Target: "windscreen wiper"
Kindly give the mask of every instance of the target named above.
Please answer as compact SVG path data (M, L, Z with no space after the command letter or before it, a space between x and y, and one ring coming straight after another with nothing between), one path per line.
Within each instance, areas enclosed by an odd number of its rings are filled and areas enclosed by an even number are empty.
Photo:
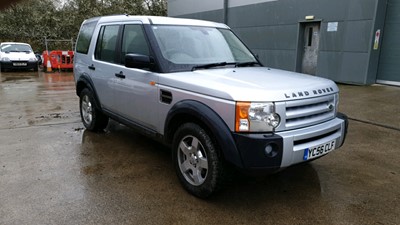
M205 69L215 67L230 65L236 65L236 63L219 62L217 63L213 63L198 65L192 67L192 71L196 70L197 69Z
M261 65L259 62L255 61L250 61L252 62L247 62L237 63L235 64L237 68L238 67L244 67L249 66L258 65L262 66Z

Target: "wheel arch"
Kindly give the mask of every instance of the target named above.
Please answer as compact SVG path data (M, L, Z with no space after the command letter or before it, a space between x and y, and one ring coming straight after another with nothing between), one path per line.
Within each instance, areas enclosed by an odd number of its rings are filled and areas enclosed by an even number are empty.
M82 91L86 88L88 88L93 94L94 99L95 97L95 107L99 109L101 109L101 104L98 97L95 87L92 80L91 79L88 75L81 75L77 81L76 84L76 92L77 96L80 96Z
M184 123L192 122L197 124L211 134L211 138L215 141L219 148L224 159L229 162L240 168L243 168L243 163L230 130L226 124L216 112L206 105L200 102L192 100L185 100L175 104L170 110L167 116L164 129L164 136L166 143L171 144L176 130Z

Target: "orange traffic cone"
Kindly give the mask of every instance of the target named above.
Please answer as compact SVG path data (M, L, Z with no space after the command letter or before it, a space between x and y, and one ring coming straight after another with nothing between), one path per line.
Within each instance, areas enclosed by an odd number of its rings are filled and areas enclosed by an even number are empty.
M47 72L52 72L52 68L50 60L50 55L48 58L46 68L47 66Z

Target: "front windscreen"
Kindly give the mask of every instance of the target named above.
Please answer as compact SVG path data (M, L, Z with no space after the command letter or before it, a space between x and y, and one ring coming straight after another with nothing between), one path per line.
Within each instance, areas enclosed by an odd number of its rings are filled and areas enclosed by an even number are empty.
M160 25L151 27L158 43L163 58L170 63L169 68L173 71L183 71L192 69L193 66L214 63L219 63L223 62L228 63L237 63L254 62L256 60L252 54L244 45L230 30L217 28L193 26L182 26Z
M31 52L32 50L30 46L29 45L17 44L5 44L1 46L1 51L4 52Z

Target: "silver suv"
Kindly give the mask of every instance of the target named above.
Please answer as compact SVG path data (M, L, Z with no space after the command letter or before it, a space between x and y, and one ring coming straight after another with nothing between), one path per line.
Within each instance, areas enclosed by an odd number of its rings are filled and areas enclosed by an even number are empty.
M346 116L337 112L338 104L338 88L334 82L322 78L264 67L250 51L226 25L207 21L158 17L121 15L94 18L83 21L77 41L74 69L77 94L80 98L80 110L83 123L88 130L96 131L105 129L110 118L133 128L171 147L174 165L179 179L185 189L198 197L207 197L219 190L228 178L232 167L247 172L274 172L295 164L309 161L324 155L341 146L344 142L348 124Z

